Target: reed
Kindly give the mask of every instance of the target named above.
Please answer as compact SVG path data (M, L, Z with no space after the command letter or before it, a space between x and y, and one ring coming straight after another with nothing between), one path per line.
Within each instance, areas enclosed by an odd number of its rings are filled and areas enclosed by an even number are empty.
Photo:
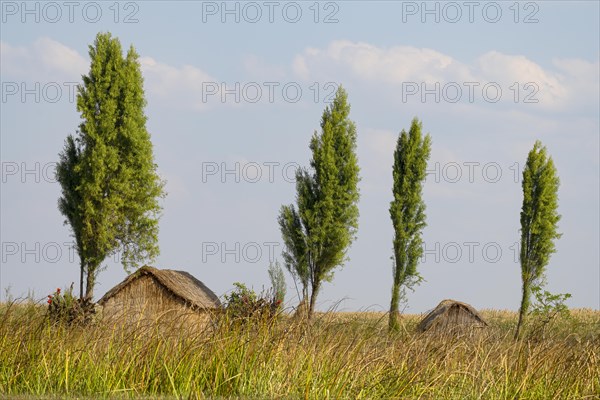
M600 312L593 310L572 310L572 318L555 321L540 338L531 332L516 342L512 336L517 316L514 312L485 310L481 314L489 324L487 328L458 336L420 334L415 331L420 316L409 315L402 318L403 329L394 334L388 334L386 314L373 312L355 313L330 312L317 314L309 326L285 314L276 319L259 319L239 323L221 315L217 323L195 330L183 321L168 324L128 323L125 327L99 323L85 327L52 324L45 316L45 307L28 301L0 304L0 395L12 398L242 398L338 399L383 398L426 399L593 399L600 393Z

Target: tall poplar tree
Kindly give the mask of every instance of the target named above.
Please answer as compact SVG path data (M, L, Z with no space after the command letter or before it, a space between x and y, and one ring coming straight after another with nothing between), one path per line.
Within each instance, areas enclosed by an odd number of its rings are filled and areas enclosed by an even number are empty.
M394 154L393 177L393 198L389 210L394 229L393 249L394 249L393 279L392 294L389 319L389 328L391 332L399 329L398 313L400 301L404 287L411 287L418 282L419 276L417 270L418 261L423 252L421 234L422 230L426 225L425 204L422 198L423 183L426 177L427 161L430 155L431 139L429 135L423 136L421 132L423 124L415 117L408 133L403 129L398 138Z
M547 151L540 141L536 141L533 148L529 153L523 173L522 187L523 191L523 199L522 210L520 215L521 231L520 259L522 283L522 296L517 327L515 333L515 339L518 338L520 330L530 305L531 289L543 281L545 270L552 254L556 251L554 241L562 236L558 231L558 222L561 217L558 213L558 190L560 182L552 158L547 156Z
M302 169L296 173L297 208L293 205L282 206L278 220L285 246L283 256L286 268L299 280L302 286L302 303L308 306L308 318L312 316L317 298L323 281L331 281L336 267L342 266L347 259L346 252L354 239L358 228L359 170L356 148L356 129L354 123L349 119L350 107L347 101L347 92L341 86L337 92L333 103L324 110L321 120L321 134L314 133L310 143L312 154L310 170Z
M66 140L63 152L59 154L59 160L56 170L56 177L62 188L62 196L59 200L58 204L59 210L65 218L65 224L68 224L71 228L75 243L75 249L80 259L80 298L83 298L84 294L83 287L84 283L85 267L82 241L82 213L78 210L82 203L81 193L78 189L81 179L80 169L77 167L81 159L81 147L77 140L73 135L69 135Z
M83 84L78 87L77 107L82 119L76 137L68 136L57 167L57 176L62 188L62 196L59 200L59 209L66 218L65 223L70 225L81 261L82 282L85 274L85 298L91 301L97 274L102 262L109 256L119 252L125 269L137 266L140 261L154 258L158 253L158 220L161 209L159 201L164 195L164 183L157 174L150 135L146 128L145 101L139 56L131 46L124 58L119 39L112 37L110 33L99 33L89 51L91 62L89 74L83 76Z

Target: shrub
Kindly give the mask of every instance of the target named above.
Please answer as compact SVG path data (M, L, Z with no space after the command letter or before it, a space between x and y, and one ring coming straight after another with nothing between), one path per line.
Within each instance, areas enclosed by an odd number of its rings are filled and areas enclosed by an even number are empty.
M529 314L533 318L530 330L530 336L534 337L543 336L546 331L548 326L558 318L570 319L569 307L564 303L572 296L568 293L562 294L555 294L543 289L543 285L541 284L532 287L531 291L534 296L535 300L533 307Z
M268 272L271 283L272 298L272 302L277 308L277 310L281 308L283 304L285 298L286 292L286 287L285 276L283 271L278 261L269 265Z
M63 291L59 288L52 294L47 296L47 300L48 306L47 315L50 320L55 323L64 323L68 325L75 324L86 324L91 322L96 311L93 303L87 299L81 300L73 295L73 284L69 288Z
M246 319L254 317L273 317L279 309L282 303L276 296L268 292L258 294L253 290L246 287L243 283L234 282L235 289L229 294L224 294L225 304L225 308L228 316L234 319Z

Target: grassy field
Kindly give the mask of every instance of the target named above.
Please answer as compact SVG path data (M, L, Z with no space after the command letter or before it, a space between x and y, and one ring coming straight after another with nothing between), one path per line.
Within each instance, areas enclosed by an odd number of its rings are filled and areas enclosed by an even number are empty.
M31 303L0 304L0 396L8 398L243 398L338 399L343 398L460 399L598 399L600 394L600 310L571 310L571 317L554 321L541 330L528 329L518 342L512 338L517 315L508 311L484 310L482 315L491 325L487 328L458 336L442 337L414 332L419 316L404 316L402 332L388 335L386 314L380 313L319 313L309 328L284 315L274 321L253 321L245 325L222 322L204 331L192 331L177 324L146 326L111 327L100 324L85 328L51 324L44 316L45 307Z

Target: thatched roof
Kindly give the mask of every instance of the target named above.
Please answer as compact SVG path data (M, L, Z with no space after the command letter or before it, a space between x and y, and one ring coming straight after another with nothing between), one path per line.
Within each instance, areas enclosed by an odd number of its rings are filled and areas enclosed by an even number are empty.
M119 293L124 288L143 276L151 276L166 290L194 308L201 309L207 309L220 308L221 304L218 297L204 284L186 271L167 270L163 270L148 266L144 266L128 276L126 279L107 292L98 302L102 306L106 301Z
M439 303L437 307L431 311L422 319L417 328L421 332L432 330L451 330L454 328L468 326L487 326L487 324L476 310L468 304L449 299L446 299Z

